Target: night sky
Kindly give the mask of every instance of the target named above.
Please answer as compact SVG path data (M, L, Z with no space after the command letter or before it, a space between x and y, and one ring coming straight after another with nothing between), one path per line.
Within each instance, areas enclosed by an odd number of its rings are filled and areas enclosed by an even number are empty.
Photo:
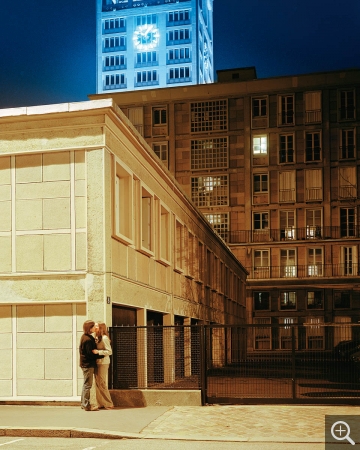
M214 50L215 70L255 66L258 78L360 67L360 0L214 0ZM87 95L95 93L95 35L96 31L95 0L5 0L0 19L0 108L87 100Z

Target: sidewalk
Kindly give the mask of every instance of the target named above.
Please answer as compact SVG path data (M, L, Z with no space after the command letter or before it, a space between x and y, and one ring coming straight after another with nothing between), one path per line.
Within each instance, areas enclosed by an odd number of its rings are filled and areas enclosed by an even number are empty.
M253 442L324 443L324 422L326 414L343 415L360 415L360 406L247 405L214 405L201 407L195 406L178 406L172 407L156 406L140 408L119 408L112 410L101 410L97 412L86 412L75 406L52 406L0 405L0 435L5 436L82 437L94 437L114 439L128 438L133 439L169 439L214 441Z

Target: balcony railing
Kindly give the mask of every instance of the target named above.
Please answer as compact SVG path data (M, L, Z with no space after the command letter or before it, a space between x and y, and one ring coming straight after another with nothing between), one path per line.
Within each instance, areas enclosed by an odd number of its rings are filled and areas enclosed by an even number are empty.
M342 264L318 264L296 265L273 266L251 267L246 267L247 271L249 272L248 279L252 280L280 278L293 279L300 279L308 278L308 279L332 277L360 277L359 267L357 263L344 263Z
M308 226L300 228L291 227L291 226L280 229L244 230L223 232L224 236L226 242L231 244L269 242L292 241L339 239L351 239L360 238L360 226L348 223L341 226Z
M305 122L308 123L321 123L322 117L322 111L320 110L306 110L305 113Z

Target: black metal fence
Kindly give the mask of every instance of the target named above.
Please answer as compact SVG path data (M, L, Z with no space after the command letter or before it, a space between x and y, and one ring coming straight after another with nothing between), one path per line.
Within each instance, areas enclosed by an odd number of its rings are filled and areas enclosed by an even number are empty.
M360 326L356 324L330 324L309 323L301 325L293 324L224 326L219 325L129 327L110 327L113 353L109 384L112 389L201 389L203 403L252 403L256 402L313 403L357 403L360 399Z

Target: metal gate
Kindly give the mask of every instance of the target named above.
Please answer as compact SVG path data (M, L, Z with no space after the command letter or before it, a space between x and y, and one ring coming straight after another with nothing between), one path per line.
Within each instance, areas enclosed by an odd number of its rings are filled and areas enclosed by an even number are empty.
M201 389L203 403L310 403L351 404L360 401L360 326L349 324L328 324L310 323L305 325L277 324L227 326L219 325L128 327L114 327L109 329L113 345L113 354L110 387L114 389Z

